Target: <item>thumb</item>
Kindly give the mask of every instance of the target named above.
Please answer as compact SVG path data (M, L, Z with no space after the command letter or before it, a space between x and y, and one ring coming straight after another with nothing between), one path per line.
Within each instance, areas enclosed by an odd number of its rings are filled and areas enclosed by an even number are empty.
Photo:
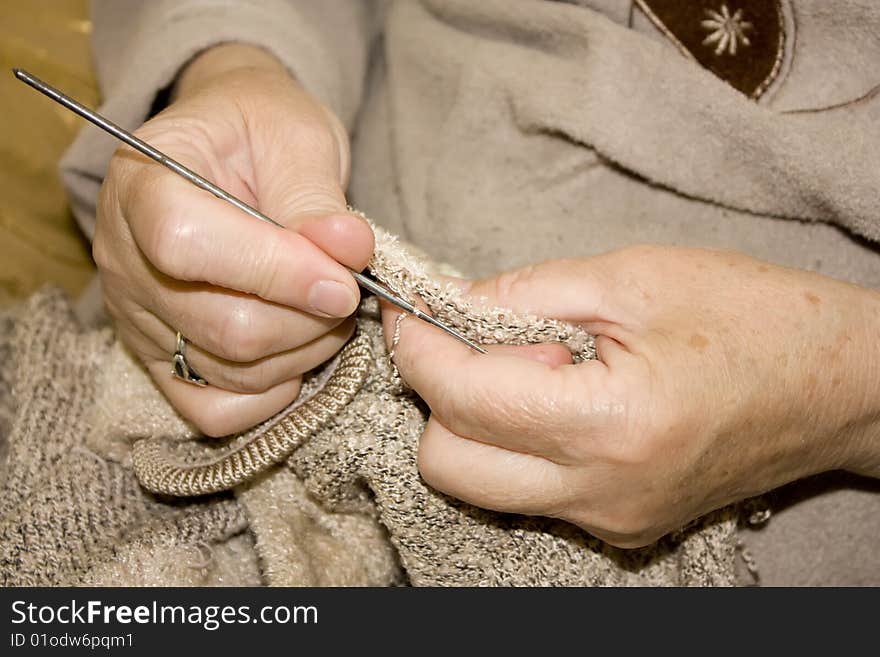
M293 137L289 133L272 148L264 150L260 157L255 157L254 167L258 186L257 194L262 210L284 226L305 236L335 260L358 271L364 268L372 255L374 244L372 231L364 220L348 211L343 187L348 167L348 141L341 127L332 122L324 123L307 123L292 129Z
M490 354L504 354L544 363L552 368L573 363L571 351L561 343L543 343L539 344L511 345L490 345L486 347Z
M601 277L595 270L590 259L571 259L550 261L499 274L493 277L467 283L460 281L456 283L460 288L475 299L485 304L509 309L518 312L579 322L601 319L599 315L603 288Z
M363 270L371 258L374 248L374 235L368 224L360 217L347 212L324 215L304 215L299 218L298 232L304 236L335 260L357 271Z

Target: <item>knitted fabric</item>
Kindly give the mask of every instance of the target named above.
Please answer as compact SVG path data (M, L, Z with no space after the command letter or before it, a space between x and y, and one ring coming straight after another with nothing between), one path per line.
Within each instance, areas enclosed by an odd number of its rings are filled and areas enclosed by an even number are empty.
M110 356L113 337L109 331L79 332L62 292L54 290L37 294L24 305L3 315L0 353L3 357L0 405L6 418L0 440L5 445L0 492L0 584L29 586L87 584L189 584L216 583L221 570L188 568L202 547L223 543L245 529L247 520L241 506L229 495L210 500L162 502L142 491L130 468L92 452L86 445L101 379L99 372ZM104 576L113 569L122 579Z
M389 360L375 299L362 303L356 336L335 360L307 379L299 399L275 417L248 432L221 441L201 439L167 405L141 369L107 332L79 333L63 310L63 299L55 292L33 298L24 315L7 317L0 347L30 367L3 368L0 382L13 390L6 473L0 504L0 581L11 583L185 584L188 574L152 565L149 578L107 567L124 549L131 563L154 564L187 548L204 583L248 582L259 565L261 583L281 585L728 585L734 582L735 514L731 508L717 512L643 550L614 549L571 525L547 519L495 513L476 508L432 490L420 478L416 463L418 440L428 415L423 402L406 386ZM375 277L402 296L423 298L434 315L482 343L564 342L578 361L596 357L592 338L577 327L553 320L521 316L507 310L474 305L452 287L435 283L425 260L408 252L388 234L376 228L377 246L370 268ZM195 502L165 498L160 495L204 493ZM232 552L238 555L236 572L222 574ZM210 567L197 555L210 545ZM136 486L135 470L152 494Z

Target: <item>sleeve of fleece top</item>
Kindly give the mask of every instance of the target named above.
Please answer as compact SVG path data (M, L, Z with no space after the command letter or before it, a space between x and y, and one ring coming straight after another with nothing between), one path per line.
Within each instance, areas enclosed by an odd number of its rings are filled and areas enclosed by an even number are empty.
M170 84L187 61L201 51L219 43L231 41L256 44L274 53L309 91L332 110L350 130L360 102L378 8L371 1L331 0L148 0L92 0L93 54L103 100L100 112L129 130L142 125L158 92ZM60 161L61 174L75 216L89 240L93 237L97 194L117 141L97 128L86 126Z

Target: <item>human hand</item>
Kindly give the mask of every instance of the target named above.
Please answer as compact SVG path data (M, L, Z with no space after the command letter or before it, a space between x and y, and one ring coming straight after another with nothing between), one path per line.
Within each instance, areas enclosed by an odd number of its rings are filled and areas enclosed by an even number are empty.
M134 350L171 403L207 435L224 435L252 426L282 409L299 394L300 375L332 357L351 336L360 291L343 264L360 271L373 253L373 236L365 222L347 212L344 192L349 166L349 144L344 128L333 115L299 87L277 60L262 50L236 44L215 47L195 60L179 78L174 103L138 130L136 135L289 228L285 230L254 219L125 146L113 156L100 196L93 252L101 274L106 305L123 340ZM187 362L211 384L201 389L170 376L176 330L187 338Z
M644 545L710 511L816 472L841 468L880 477L880 294L807 272L778 267L732 253L679 248L634 247L587 259L551 262L464 286L476 297L486 297L491 304L574 322L597 336L598 360L574 364L562 345L488 347L490 355L482 357L425 324L408 318L402 324L394 359L403 377L427 401L432 413L420 443L418 458L422 477L435 488L473 504L500 511L557 517L578 525L607 542L626 548ZM385 333L391 335L398 310L384 307Z

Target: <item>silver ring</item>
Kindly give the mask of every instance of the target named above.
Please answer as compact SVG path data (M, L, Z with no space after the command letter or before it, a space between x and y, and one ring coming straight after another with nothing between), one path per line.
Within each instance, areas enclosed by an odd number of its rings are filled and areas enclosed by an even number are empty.
M176 334L176 349L172 358L172 375L177 378L200 387L204 387L208 385L207 381L198 374L188 363L185 356L186 346L186 340L179 331Z

